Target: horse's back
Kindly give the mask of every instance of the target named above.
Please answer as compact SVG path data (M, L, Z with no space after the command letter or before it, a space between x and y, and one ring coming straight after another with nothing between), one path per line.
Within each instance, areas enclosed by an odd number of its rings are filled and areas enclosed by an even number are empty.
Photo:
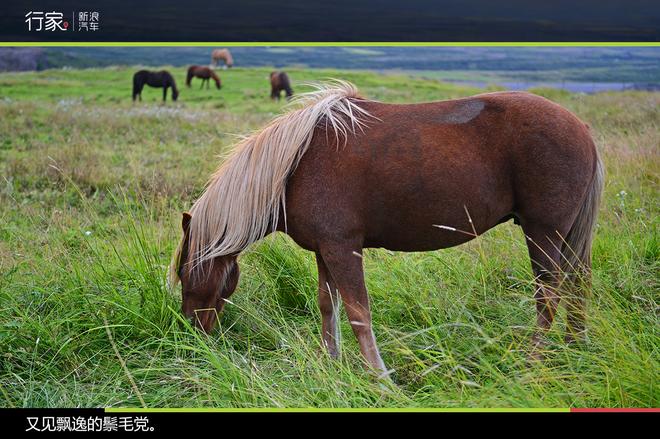
M289 78L286 72L280 71L274 71L270 73L271 83L272 81L273 85L282 86L289 83Z
M586 126L567 110L543 98L526 93L490 93L457 100L401 105L364 101L360 105L374 116L363 133L359 132L337 145L332 134L318 128L311 145L292 177L287 191L288 215L295 235L298 222L300 236L338 234L351 230L360 230L366 246L380 246L398 250L426 250L457 245L470 239L469 235L433 225L481 233L513 215L522 216L526 209L535 214L539 204L552 209L553 197L573 191L576 199L580 199L592 173L595 152Z
M149 74L149 71L145 70L141 70L134 73L133 77L133 81L135 82L141 80L146 80Z
M502 118L484 129L496 131L503 126L508 130L506 142L500 142L501 148L510 145L510 151L505 155L510 166L516 192L516 211L528 221L543 222L557 224L564 221L570 207L580 203L596 170L597 156L596 148L588 126L572 113L558 104L539 96L522 92L500 92L476 96L501 111Z
M157 73L159 77L163 79L164 80L169 80L173 79L173 77L169 71L165 70L162 70Z
M170 86L174 81L173 76L166 70L160 70L162 71L149 72L147 83L150 86L155 87L159 87Z
M199 77L202 75L210 75L211 70L210 68L206 66L197 65L193 65L189 67L188 72L194 75Z

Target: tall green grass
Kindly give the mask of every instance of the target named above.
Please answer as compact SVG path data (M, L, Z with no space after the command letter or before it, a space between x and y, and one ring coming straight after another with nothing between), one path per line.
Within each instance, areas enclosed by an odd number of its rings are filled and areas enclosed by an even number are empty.
M659 94L628 92L586 96L547 90L537 90L571 109L590 124L607 166L607 183L594 245L594 289L588 312L589 343L573 346L563 344L564 310L551 331L546 361L529 365L525 359L535 322L532 277L521 231L510 222L463 246L437 252L405 253L367 249L364 260L377 338L395 383L383 385L363 370L357 344L345 317L341 317L342 358L332 362L321 347L314 258L283 235L272 235L240 256L241 280L214 333L206 336L191 328L180 314L180 292L168 290L164 273L179 235L180 212L190 206L218 161L213 156L226 152L235 135L257 129L283 106L269 101L264 76L268 68L226 72L221 93L184 89L179 104L148 102L134 106L126 101L131 69L104 69L0 75L0 319L0 405L7 407L88 406L213 407L471 407L658 406L658 258ZM388 101L420 101L464 95L472 91L432 81L366 73L291 70L293 80L333 76L353 80L367 96Z

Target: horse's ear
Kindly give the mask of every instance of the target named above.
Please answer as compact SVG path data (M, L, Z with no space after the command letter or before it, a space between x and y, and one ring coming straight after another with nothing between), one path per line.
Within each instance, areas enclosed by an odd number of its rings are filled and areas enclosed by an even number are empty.
M187 232L189 228L190 222L192 218L191 214L187 212L183 212L182 217L182 228L184 232Z

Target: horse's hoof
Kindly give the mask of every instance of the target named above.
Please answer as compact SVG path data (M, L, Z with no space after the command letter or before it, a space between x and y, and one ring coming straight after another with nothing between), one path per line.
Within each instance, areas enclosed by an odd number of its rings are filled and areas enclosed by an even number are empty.
M394 382L392 379L385 381L381 381L377 384L380 390L383 394L387 394L391 395L394 394L394 390L398 386Z
M376 377L381 383L394 384L394 382L392 376L392 374L396 371L393 369L389 370L376 370Z
M545 355L544 350L547 345L547 341L543 339L543 337L539 335L533 335L531 342L531 349L527 356L527 360L529 364L537 363L545 359Z
M589 339L585 330L577 333L570 332L565 335L564 340L567 345L581 345L589 343Z
M536 348L534 348L527 356L527 361L529 365L541 363L545 358L545 354L540 349Z
M327 347L325 347L324 350L325 354L329 356L331 360L336 361L340 359L340 353L338 349L330 349Z

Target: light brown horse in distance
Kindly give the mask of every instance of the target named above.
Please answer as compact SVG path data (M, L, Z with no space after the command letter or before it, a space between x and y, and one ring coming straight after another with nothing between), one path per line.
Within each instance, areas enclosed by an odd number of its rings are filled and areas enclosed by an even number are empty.
M191 88L191 82L194 77L201 78L201 89L206 82L207 90L209 87L209 80L212 79L214 80L217 89L221 89L221 81L217 74L213 70L208 67L204 66L193 65L188 68L186 81L186 85Z
M569 111L542 97L522 92L495 92L454 100L406 105L382 103L363 99L351 84L341 83L301 97L300 108L280 116L260 131L240 142L230 157L214 173L204 193L182 217L183 236L171 266L170 279L182 281L183 314L208 333L214 326L216 317L239 283L238 255L252 243L275 231L285 232L301 247L315 253L318 267L318 300L322 317L322 340L331 357L338 357L337 306L340 296L368 366L387 375L372 329L372 319L363 270L363 248L377 247L406 252L435 250L459 245L512 218L524 232L537 287L535 293L537 324L531 356L538 357L562 297L568 308L568 342L585 332L585 292L589 287L592 236L603 183L603 169L588 127Z
M280 100L281 96L281 92L284 91L288 100L293 96L293 92L288 75L284 72L280 71L274 71L270 73L271 93L271 99L275 99Z
M229 50L225 48L226 49L214 49L211 54L211 66L216 68L221 60L224 63L222 68L231 68L234 63L233 58Z

